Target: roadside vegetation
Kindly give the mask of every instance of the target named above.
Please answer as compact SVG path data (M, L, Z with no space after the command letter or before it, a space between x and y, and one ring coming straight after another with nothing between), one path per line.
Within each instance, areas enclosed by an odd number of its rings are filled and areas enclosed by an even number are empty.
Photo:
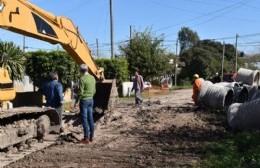
M228 132L224 139L219 141L210 143L205 145L202 150L202 153L204 153L204 159L199 165L194 167L217 168L225 168L229 167L236 168L256 168L260 167L260 136L259 131L252 131L250 132L247 131L243 132Z

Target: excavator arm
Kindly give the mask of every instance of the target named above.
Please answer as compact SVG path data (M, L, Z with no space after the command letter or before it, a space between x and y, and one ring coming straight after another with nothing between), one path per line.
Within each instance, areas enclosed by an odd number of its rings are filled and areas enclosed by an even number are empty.
M60 44L75 61L78 65L83 63L88 65L90 71L97 79L104 80L103 68L98 67L95 63L91 56L91 52L86 43L75 26L71 20L65 17L60 16L56 16L40 8L25 0L0 0L0 28L8 30L13 32L31 37L54 44Z

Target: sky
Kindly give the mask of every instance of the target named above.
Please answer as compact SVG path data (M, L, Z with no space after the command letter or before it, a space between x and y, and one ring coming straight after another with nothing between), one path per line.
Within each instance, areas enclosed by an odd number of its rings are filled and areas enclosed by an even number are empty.
M183 27L188 27L199 35L200 39L210 39L231 44L236 44L236 33L238 36L237 42L239 51L243 51L247 54L252 54L260 52L260 0L112 0L115 54L119 54L118 45L125 44L130 37L130 25L133 31L143 31L149 27L155 36L164 36L164 41L163 46L170 52L176 53L176 41L179 30ZM96 43L98 39L99 55L110 57L110 0L75 0L71 1L65 0L28 0L28 1L45 10L57 16L64 16L70 18L77 27L90 48L94 56L97 52ZM49 51L61 48L60 46L54 45L27 37L25 41L28 50L36 50L40 49ZM0 29L0 40L8 41L12 41L19 46L23 47L23 36L18 34L13 33Z

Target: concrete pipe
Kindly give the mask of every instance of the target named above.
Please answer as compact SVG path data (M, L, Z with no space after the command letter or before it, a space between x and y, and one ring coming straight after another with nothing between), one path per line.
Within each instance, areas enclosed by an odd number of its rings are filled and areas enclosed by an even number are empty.
M260 74L258 70L253 70L255 71L248 69L242 68L241 67L238 71L236 78L236 81L239 82L243 82L245 84L252 85L256 85L258 86L259 84Z
M241 130L255 129L259 129L260 127L260 115L259 111L260 107L260 99L256 99L249 102L243 103L235 103L230 106L228 110L228 124L231 128Z
M203 105L203 99L208 89L209 85L213 85L214 84L210 81L204 81L203 79L202 85L199 91L198 100L199 105Z
M171 88L173 84L172 79L171 77L165 77L167 78L162 78L160 82L162 86L163 85L165 87Z
M217 85L227 87L232 89L233 91L233 102L240 103L244 103L242 102L248 101L248 89L246 87L242 87L241 83L235 82L222 82L214 84Z
M258 86L251 86L249 87L248 85L247 89L249 90L249 101L260 98L260 91Z
M215 83L215 85L217 85L224 86L229 88L240 87L240 84L237 82L221 82L219 83Z
M206 106L208 108L216 109L220 109L226 106L228 106L232 104L233 102L233 94L234 94L232 89L230 88L217 85L208 85L207 91L206 92L203 98L202 97L203 105Z

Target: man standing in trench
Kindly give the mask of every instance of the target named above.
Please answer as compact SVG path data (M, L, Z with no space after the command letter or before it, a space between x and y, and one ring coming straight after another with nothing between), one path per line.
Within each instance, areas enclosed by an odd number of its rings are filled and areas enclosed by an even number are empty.
M93 97L96 92L96 81L94 77L88 73L88 67L85 63L80 65L80 70L81 76L79 80L79 90L78 95L75 102L74 109L78 104L79 101L80 113L81 119L84 131L84 138L79 142L86 144L93 141L94 133L94 125L93 112L93 108L94 102Z
M133 81L133 84L132 91L135 90L135 104L138 105L142 103L143 101L141 97L140 98L140 93L143 91L144 85L143 79L141 75L140 76L136 70L135 75L135 77Z
M63 89L62 84L58 82L58 74L55 72L50 72L49 75L50 80L42 86L39 88L39 92L43 94L45 96L46 100L46 104L47 108L49 106L56 109L56 110L59 114L60 130L60 132L61 134L64 130L62 126L62 110L63 112L62 106L63 102L63 98L62 93L63 95Z

